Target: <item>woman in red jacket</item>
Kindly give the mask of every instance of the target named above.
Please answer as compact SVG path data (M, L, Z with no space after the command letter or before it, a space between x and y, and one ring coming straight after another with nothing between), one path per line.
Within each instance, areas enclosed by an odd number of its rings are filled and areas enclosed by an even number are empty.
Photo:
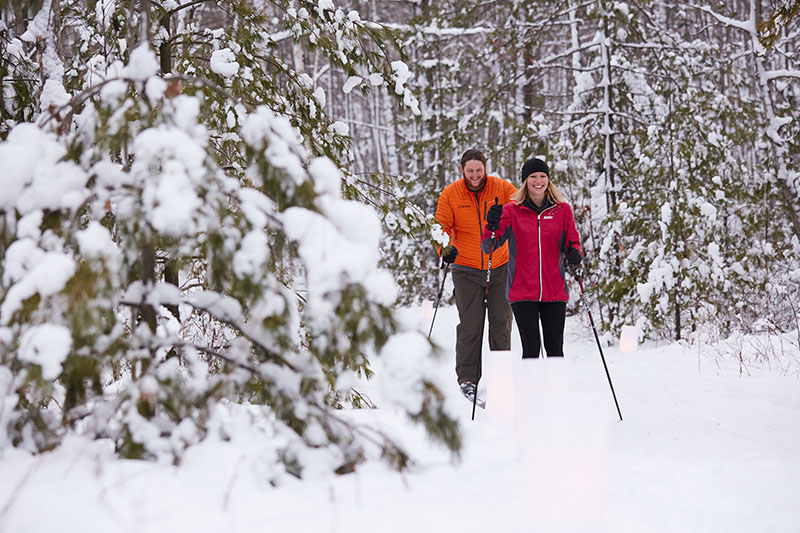
M509 256L506 286L506 296L511 305L521 338L524 358L539 356L540 349L539 322L541 321L545 349L548 357L563 356L563 337L568 290L565 275L565 263L577 265L581 262L581 247L571 208L549 178L549 169L544 161L535 158L529 160L523 165L521 174L523 185L505 206L493 205L487 214L487 224L482 234L482 247L487 253L492 247L491 237L494 232L494 248L508 241Z

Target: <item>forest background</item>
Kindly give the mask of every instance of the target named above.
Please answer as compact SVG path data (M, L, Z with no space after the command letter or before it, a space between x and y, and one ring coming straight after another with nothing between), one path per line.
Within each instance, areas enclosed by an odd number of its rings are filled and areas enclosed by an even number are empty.
M213 415L207 406L226 397L269 405L287 439L275 452L276 462L299 476L302 449L338 449L331 466L346 473L364 458L359 438L378 439L389 462L402 469L408 459L389 437L353 427L332 415L329 408L368 403L342 376L370 374L368 353L380 351L397 331L394 306L435 298L442 277L434 244L442 239L432 218L440 189L459 177L458 157L471 146L487 152L490 173L519 184L519 167L534 154L549 161L554 180L573 206L585 250L587 285L603 331L616 335L623 324L635 324L643 339L690 339L700 329L714 338L753 333L781 335L797 330L800 293L799 1L698 2L522 1L374 1L50 0L0 1L0 148L7 175L0 198L2 267L0 325L0 388L12 409L0 412L0 421L8 430L0 443L46 451L75 429L114 439L120 455L131 457L174 455L203 436ZM443 412L435 384L415 375L420 384L413 400L397 395L409 414L454 450L459 446L456 423ZM319 253L327 244L302 232L317 217L330 221L343 258ZM393 274L395 288L361 264L363 258L376 259ZM58 355L42 357L42 345Z

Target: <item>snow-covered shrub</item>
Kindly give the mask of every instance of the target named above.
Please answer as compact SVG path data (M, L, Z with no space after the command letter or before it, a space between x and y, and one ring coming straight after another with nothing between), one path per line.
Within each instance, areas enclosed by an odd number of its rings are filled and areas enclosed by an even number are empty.
M14 445L35 451L51 449L72 431L113 440L121 456L179 459L184 450L218 426L209 422L220 402L247 402L262 407L270 435L282 443L275 456L287 472L299 476L311 451L324 451L330 471L349 472L366 457L365 444L378 442L385 458L400 470L409 460L399 445L376 430L340 418L332 404L353 395L351 376L370 374L369 362L395 334L414 335L400 330L392 308L398 296L392 276L378 266L382 222L373 208L343 196L347 138L332 132L310 78L283 64L263 18L248 2L232 3L233 28L211 31L174 4L153 2L152 10L131 21L121 17L132 12L117 1L109 13L73 13L73 27L82 27L64 71L77 88L68 102L38 109L37 123L18 123L0 146L5 175L0 193L0 446ZM321 7L299 18L292 8L286 22L299 39L308 34L327 36L320 49L357 69L373 68L392 83L392 71L358 41L333 43L327 34L343 39L365 32L352 16L346 24L336 10ZM411 368L410 386L426 392L397 403L413 418L424 422L433 436L455 451L460 446L457 425L442 408L442 397L420 368ZM110 38L126 24L152 24L153 41L126 45ZM192 32L206 35L211 51ZM207 17L223 13L208 6Z

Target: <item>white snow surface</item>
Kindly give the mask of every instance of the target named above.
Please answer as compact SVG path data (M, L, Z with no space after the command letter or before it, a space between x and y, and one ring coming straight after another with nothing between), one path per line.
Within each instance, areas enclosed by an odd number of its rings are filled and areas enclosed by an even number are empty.
M210 61L210 67L212 71L224 77L229 78L234 76L238 73L240 66L233 51L229 48L223 48L212 53Z
M73 164L59 161L65 154L66 150L49 134L32 124L20 124L10 132L7 141L0 146L0 159L3 163L2 187L0 187L0 209L12 209L16 207L23 215L36 209L47 208L71 207L85 198L86 193L83 187L86 179Z
M152 76L156 75L159 70L159 63L153 51L146 44L142 44L132 51L130 56L130 60L124 71L125 76L138 81L145 81Z
M40 365L42 376L45 380L53 380L60 375L63 362L66 358L72 346L71 331L64 326L46 323L34 326L23 333L20 343L21 347L19 353L20 360Z
M368 206L359 202L322 195L319 203L330 219L302 207L290 207L283 213L284 227L287 236L298 243L298 252L304 263L307 275L310 299L315 300L321 305L326 295L339 287L341 282L361 282L378 272L376 268L379 253L380 223L374 211Z
M353 88L357 87L363 82L363 78L356 76L350 76L346 81L343 87L343 91L345 94L349 94Z
M0 457L0 530L5 533L42 532L291 532L406 533L410 531L482 532L735 533L794 533L800 530L800 386L798 346L784 342L784 353L758 365L746 361L741 371L735 358L725 355L727 343L642 344L635 352L620 352L616 345L603 348L624 419L619 421L595 340L584 317L568 317L564 360L518 361L519 343L516 328L512 333L512 354L485 350L487 408L470 421L471 405L459 394L453 370L456 313L453 307L439 308L432 338L444 348L440 359L422 355L425 343L413 336L400 337L387 347L387 361L374 360L375 379L354 385L379 407L342 413L351 420L373 424L404 443L416 461L407 474L396 474L373 457L355 474L332 476L312 467L306 480L286 477L274 488L266 480L274 476L275 443L254 429L261 423L255 412L239 405L222 412L218 422L232 438L224 441L215 433L185 453L180 465L114 459L110 443L71 437L58 449L39 456L8 447ZM401 346L408 347L408 365L431 364L444 388L448 405L460 418L465 444L459 461L431 442L395 408L389 398L396 390L383 376L403 379ZM403 310L404 321L427 332L433 308L428 305ZM738 341L763 345L765 338Z
M114 242L110 231L106 228L96 221L91 221L85 229L76 232L75 237L82 254L90 258L103 258L112 262L116 266L121 260L121 253L118 247Z
M56 108L68 104L70 100L70 96L60 81L53 79L46 80L43 88L40 102L43 109L47 109L51 107Z
M235 252L233 259L233 269L238 277L255 276L261 270L266 270L267 264L269 244L266 234L261 230L254 230L247 233L242 240L240 249Z
M419 103L417 99L409 89L405 85L412 75L407 65L401 61L393 61L391 65L393 72L393 78L395 82L395 93L403 96L403 101L406 106L408 106L415 115L420 115Z
M307 177L303 166L303 158L306 152L299 140L299 136L290 123L285 117L275 115L273 111L265 106L260 106L255 112L248 115L245 119L241 129L242 136L248 144L260 149L265 148L265 155L272 165L285 170L292 178L295 184L301 185Z
M4 281L10 281L14 283L7 292L0 308L0 324L7 325L11 320L13 314L21 308L23 301L37 293L44 297L55 295L63 289L76 270L76 264L70 256L59 252L46 252L37 247L30 238L13 242L7 251L7 266L3 276Z

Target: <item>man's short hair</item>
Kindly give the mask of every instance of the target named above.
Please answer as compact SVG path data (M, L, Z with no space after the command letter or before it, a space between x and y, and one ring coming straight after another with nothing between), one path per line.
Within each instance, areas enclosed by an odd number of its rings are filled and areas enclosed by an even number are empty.
M460 163L462 169L467 162L473 160L477 160L483 163L485 169L487 162L485 155L480 150L472 148L468 150L462 155Z

